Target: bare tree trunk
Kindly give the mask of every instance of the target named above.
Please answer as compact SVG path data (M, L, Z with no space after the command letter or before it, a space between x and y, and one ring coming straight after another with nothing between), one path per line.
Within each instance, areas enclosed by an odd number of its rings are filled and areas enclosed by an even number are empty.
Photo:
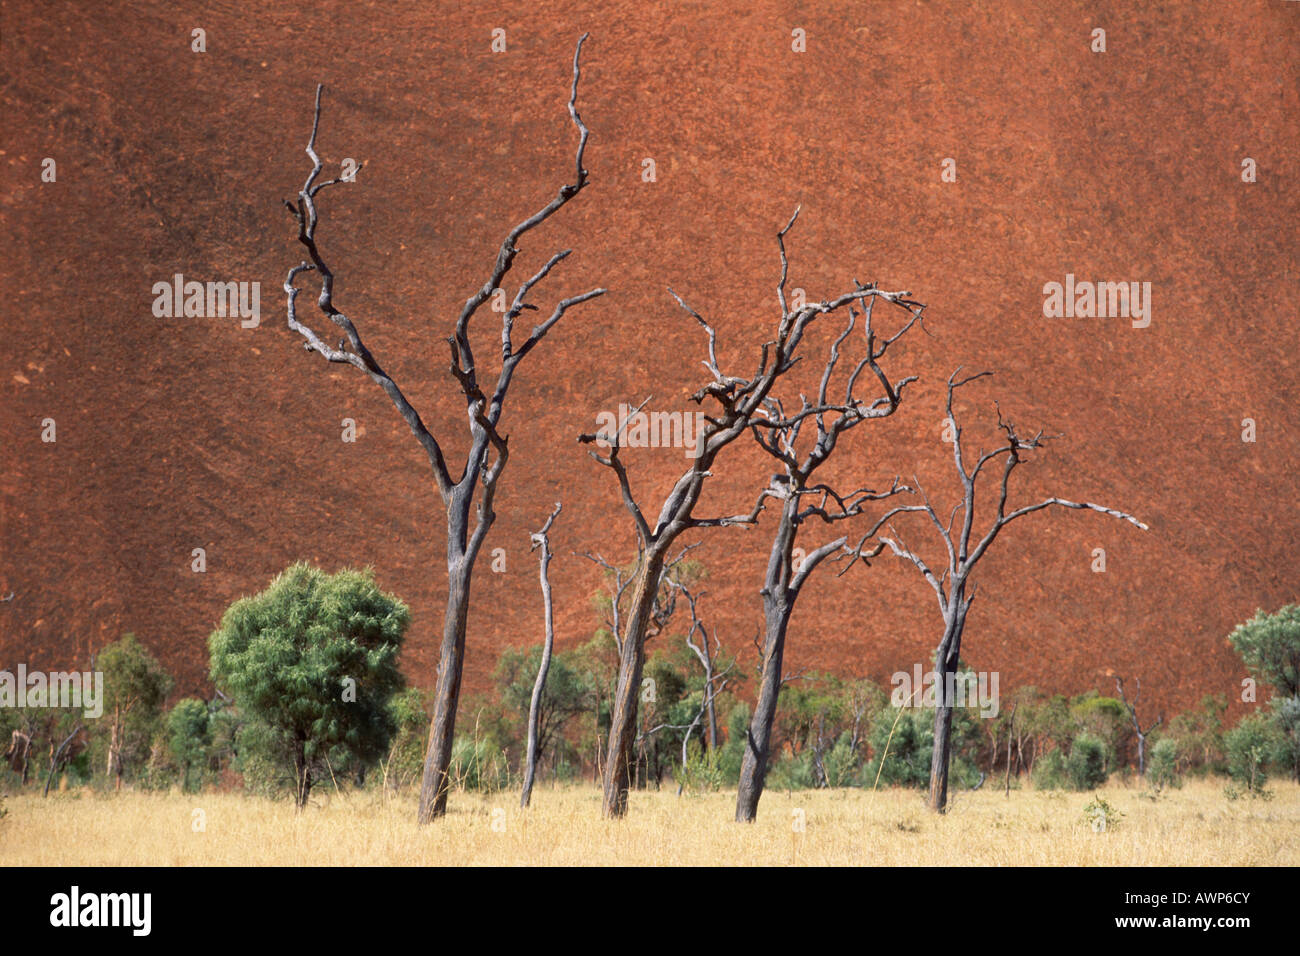
M115 788L120 790L121 776L121 762L120 758L121 738L123 733L121 716L119 708L115 706L111 728L111 733L107 756L106 774L116 780Z
M295 771L295 805L298 812L302 811L307 804L312 786L311 773L305 755L305 744L304 740L297 740L294 755Z
M451 560L449 564L449 588L436 690L435 707L423 772L418 817L418 823L423 824L445 815L450 782L449 774L463 666L466 627L472 562Z
M1115 677L1119 697L1129 713L1137 738L1138 767L1139 777L1145 777L1145 750L1146 738L1150 732L1160 726L1163 721L1163 716L1158 717L1155 723L1143 730L1137 712L1137 708L1140 703L1141 685L1141 679L1137 678L1135 696L1131 704L1125 694L1123 678Z
M1004 796L1009 796L1009 788L1011 772L1012 745L1013 741L1016 711L1018 707L1018 703L1013 707L1008 724L1008 737L1006 751L1006 769L1004 791Z
M935 673L940 685L936 689L936 711L934 723L934 737L930 777L929 808L942 814L946 810L951 752L951 734L954 702L953 695L949 693L950 675L956 676L959 661L961 634L964 627L965 608L961 606L962 596L957 593L954 597L957 604L953 611L950 625L936 657Z
M714 681L713 660L710 654L707 641L702 643L702 659L704 667L704 682L707 719L707 731L708 747L710 751L716 751L718 744L718 726L715 702L715 696L712 690Z
M539 565L539 574L544 606L544 643L538 671L531 697L527 735L527 752L521 798L521 808L528 808L536 770L541 702L553 653L554 637L552 595L548 574L549 564L553 556L547 534L561 507L558 502L553 512L541 531L532 536L534 550L540 546Z
M771 736L782 680L783 655L790 608L765 596L765 614L767 625L763 655L763 666L756 705L748 730L739 783L736 816L737 822L751 822L755 819L769 764Z
M622 644L618 684L616 688L611 719L608 753L604 769L602 813L606 818L620 818L626 814L628 789L634 767L638 700L644 662L644 635L649 624L664 565L664 557L660 547L645 551L634 591L632 607Z
M74 730L62 741L52 755L47 779L43 793L43 797L47 797L49 788L54 777L59 771L66 748L84 727L79 723Z

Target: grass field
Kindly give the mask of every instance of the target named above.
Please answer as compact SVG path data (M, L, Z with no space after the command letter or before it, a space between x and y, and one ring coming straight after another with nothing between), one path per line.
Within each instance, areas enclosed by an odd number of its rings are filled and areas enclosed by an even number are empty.
M99 793L90 790L8 796L0 826L0 865L906 865L1193 865L1267 866L1300 864L1300 786L1278 782L1273 800L1226 799L1221 781L1193 781L1152 801L1137 788L1111 783L1099 795L1125 815L1118 824L1096 833L1084 811L1094 794L1024 790L959 793L946 817L930 815L917 792L908 790L771 792L764 795L756 825L732 823L734 792L677 797L672 790L631 793L629 817L616 823L600 820L599 790L591 786L537 789L529 812L519 810L516 792L489 796L454 793L447 818L425 829L415 826L415 798L366 792L321 793L301 815L288 803L229 793Z

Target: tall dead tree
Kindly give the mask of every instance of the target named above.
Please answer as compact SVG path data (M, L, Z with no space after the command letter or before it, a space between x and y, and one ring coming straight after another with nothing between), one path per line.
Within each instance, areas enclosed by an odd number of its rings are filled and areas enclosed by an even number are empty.
M1140 722L1137 708L1140 703L1141 687L1141 680L1137 677L1135 696L1132 702L1128 700L1125 694L1123 678L1116 676L1116 685L1121 701L1129 713L1138 740L1138 768L1139 776L1145 776L1145 762L1146 740L1150 732L1158 728L1163 723L1163 715L1158 716L1154 723L1143 729Z
M798 217L798 210L777 236L782 271L776 288L780 309L775 338L761 345L757 370L748 377L725 374L718 365L715 329L670 288L669 293L698 323L707 335L707 358L703 363L712 378L691 397L698 405L708 401L716 405L697 438L699 452L665 498L653 525L645 516L632 489L624 462L620 459L622 424L612 433L581 434L579 441L606 445L609 453L589 452L596 461L615 472L623 502L635 527L638 556L629 613L625 619L603 787L603 812L606 817L624 816L636 741L637 696L644 662L644 642L665 560L677 539L686 532L732 525L753 525L772 491L764 490L748 514L699 518L694 513L719 454L753 425L775 383L796 364L798 349L808 328L818 318L857 302L864 308L871 297L909 305L906 292L893 293L855 283L855 289L828 300L791 309L786 296L788 263L783 239ZM839 406L820 410L837 412Z
M814 401L800 395L801 409L788 415L779 399L769 396L751 428L760 446L781 465L783 472L772 476L772 493L781 503L762 591L765 628L758 695L748 730L739 783L735 819L740 822L754 821L768 768L772 732L780 690L787 633L794 606L808 578L826 559L847 560L841 574L860 560L865 564L884 548L880 543L865 551L865 545L893 512L883 517L851 548L847 534L810 549L800 561L794 556L800 533L809 522L834 523L861 515L868 504L907 490L895 480L890 489L880 492L862 487L844 496L814 477L817 470L831 458L842 435L865 421L888 417L899 407L905 388L917 379L911 375L892 381L879 364L891 345L922 320L924 306L902 298L886 299L908 312L910 317L893 335L879 336L873 325L874 298L868 298L862 313L865 350L848 375L838 404L830 392L839 358L840 348L856 327L858 312L850 306L847 325L831 346ZM856 395L859 381L868 371L882 390L868 405ZM816 429L812 445L801 451L800 435L811 421Z
M544 607L544 643L538 671L530 701L525 768L521 797L521 808L528 808L535 776L538 753L539 723L542 701L554 646L554 629L552 595L548 572L553 553L550 548L548 533L561 509L561 504L557 502L553 511L539 531L531 535L532 551L539 549L539 575Z
M422 824L445 814L451 753L462 673L471 578L477 556L495 519L494 494L508 458L507 438L498 429L507 394L518 365L572 307L603 295L602 287L559 301L548 316L519 343L513 325L522 313L538 309L529 300L530 293L572 250L557 252L520 285L501 321L501 365L489 392L484 392L470 341L471 320L502 285L515 262L519 241L578 195L589 182L583 159L589 133L576 108L583 34L575 49L568 112L579 134L573 182L563 185L546 205L508 231L487 280L465 301L450 337L450 369L466 405L469 445L464 465L457 473L448 465L442 447L403 392L367 348L353 320L337 307L333 295L335 273L327 265L316 239L318 220L317 197L323 190L344 181L342 177L319 181L324 165L316 150L323 86L317 88L313 125L306 151L313 165L295 203L285 202L298 224L298 238L309 258L291 269L285 282L288 328L304 336L304 350L319 353L328 363L349 364L363 372L387 394L427 456L447 516L447 598L432 720L423 774L417 821ZM319 309L345 335L336 346L331 346L296 315L297 277L313 271L320 278Z
M891 528L892 537L879 538L898 556L912 562L935 592L945 627L936 652L936 709L930 779L929 807L938 813L946 810L955 684L966 618L977 589L971 577L976 566L1005 527L1021 517L1052 507L1094 511L1128 521L1144 531L1148 527L1132 515L1090 502L1076 502L1054 497L1007 512L1009 480L1013 471L1025 461L1024 454L1042 447L1048 439L1041 430L1029 439L1020 437L1012 423L997 415L1003 443L991 452L981 453L968 472L962 445L962 429L952 407L956 389L993 373L983 372L958 380L959 367L948 380L945 412L951 429L954 459L961 486L961 500L954 506L946 525L940 518L918 482L914 482L925 503L895 509L926 514L944 544L948 565L938 576L918 554L906 547ZM977 481L986 466L1002 458L1002 470L993 519L983 537L974 535ZM961 525L954 531L954 523L960 513Z

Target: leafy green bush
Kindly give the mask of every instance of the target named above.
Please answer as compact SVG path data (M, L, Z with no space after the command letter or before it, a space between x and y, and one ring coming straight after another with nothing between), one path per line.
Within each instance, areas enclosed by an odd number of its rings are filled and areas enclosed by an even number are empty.
M687 760L685 765L679 769L679 783L684 791L693 793L706 792L717 792L725 785L725 777L720 765L720 754L718 750L707 750L699 739L694 738L687 744Z
M928 788L934 736L933 729L935 712L927 708L903 708L887 707L880 711L872 723L869 740L872 757L865 765L860 778L865 787L874 787L878 776L880 784ZM951 737L952 754L949 771L949 789L967 789L976 785L980 777L974 763L974 752L978 731L976 720L966 710L954 710Z
M1054 790L1065 789L1067 785L1067 777L1065 763L1065 754L1060 748L1052 750L1038 758L1033 765L1032 778L1035 788L1045 790Z
M1232 781L1230 796L1243 791L1252 798L1267 795L1268 768L1269 756L1276 746L1275 732L1265 714L1254 714L1244 719L1225 735L1225 748L1227 753L1228 773Z
M1066 776L1073 790L1093 790L1103 785L1107 779L1107 749L1105 743L1099 738L1088 733L1080 733L1074 738L1069 755L1065 763Z
M1150 785L1157 790L1168 788L1178 788L1182 786L1182 778L1177 769L1178 748L1176 742L1171 737L1165 737L1158 740L1152 747L1147 768L1147 777Z
M728 718L726 740L722 743L718 757L718 767L726 786L737 786L743 761L752 712L748 704L741 702L732 708Z
M1261 608L1252 619L1238 626L1229 637L1229 641L1241 656L1249 673L1271 685L1278 696L1284 698L1300 696L1300 605L1290 605L1268 615Z
M164 721L167 745L178 769L182 789L188 791L200 790L208 766L211 744L209 711L205 702L192 698L186 698L177 702L168 713Z
M223 617L221 627L209 639L213 683L229 693L245 722L237 737L241 765L256 785L279 789L285 775L291 772L296 803L302 809L316 780L330 779L337 786L339 774L372 765L384 756L395 728L387 703L403 684L396 660L410 615L403 602L377 588L371 571L344 570L333 575L299 562L280 574L263 593L234 602Z

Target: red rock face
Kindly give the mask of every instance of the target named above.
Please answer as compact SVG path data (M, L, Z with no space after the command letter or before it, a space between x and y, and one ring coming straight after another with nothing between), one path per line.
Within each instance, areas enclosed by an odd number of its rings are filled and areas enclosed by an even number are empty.
M356 183L324 194L320 241L339 275L335 296L459 465L465 428L443 341L463 300L485 279L504 231L549 198L571 172L575 136L565 111L574 41L589 30L579 107L591 129L589 190L522 245L521 273L569 245L576 251L537 293L541 306L600 283L612 293L571 313L521 368L504 419L513 451L488 548L505 548L505 573L479 565L470 623L467 689L486 688L500 647L539 640L542 608L527 536L562 499L552 570L562 648L591 635L599 572L572 551L630 560L634 540L612 479L573 439L622 401L678 410L702 380L703 335L664 290L670 284L716 325L722 364L750 372L777 319L775 233L798 203L804 212L790 237L792 284L819 300L871 279L927 302L928 329L890 356L890 371L922 376L895 418L854 431L829 476L848 488L916 475L937 503L953 502L954 472L940 434L943 381L956 365L998 373L960 396L968 437L995 441L993 398L1017 424L1064 434L1016 476L1015 502L1056 494L1133 511L1150 532L1092 514L1055 511L1011 527L982 568L963 655L976 669L1001 671L1003 690L1029 683L1064 692L1113 688L1112 673L1140 677L1153 704L1171 713L1236 688L1242 670L1224 639L1236 621L1297 599L1296 225L1298 20L1287 4L1170 4L1097 13L1061 4L819 3L815 13L757 0L738 14L716 5L591 4L562 17L537 5L229 4L179 20L170 5L4 7L3 373L0 377L0 541L0 662L69 667L126 630L137 632L192 693L206 688L206 639L230 601L259 589L292 560L370 566L414 611L404 666L415 683L432 685L444 594L443 515L423 454L382 392L353 368L328 366L285 327L281 283L301 254L281 201L302 184L314 84L328 85L319 146L327 162L365 161ZM789 664L880 677L929 659L941 625L932 593L912 569L883 556L869 569L815 581L793 618ZM703 609L730 648L749 652L771 525L709 533L700 554L711 576ZM261 321L153 317L151 286L178 273L197 280L261 282ZM1151 282L1152 324L1140 330L1123 318L1044 318L1043 286L1065 278ZM747 444L724 454L702 513L746 507L773 469ZM628 452L635 488L653 513L687 459L676 449ZM898 524L907 542L938 556L924 523ZM486 313L476 332L485 357L499 333ZM507 52L490 52L492 28L507 29ZM43 158L57 160L57 182L41 183ZM357 421L358 441L341 442L342 419ZM56 419L57 443L41 442L44 418ZM191 572L191 549L202 547L208 571ZM828 344L829 326L808 341L814 357ZM1094 28L1106 29L1106 53L1090 51ZM943 159L957 160L957 182L941 181ZM193 28L206 30L206 53L191 52ZM1258 182L1241 181L1244 158L1258 163ZM792 52L792 29L806 30L807 52ZM1094 548L1106 549L1106 573L1091 571ZM1256 421L1258 441L1242 442L1243 418ZM657 182L642 182L643 159L656 161Z

